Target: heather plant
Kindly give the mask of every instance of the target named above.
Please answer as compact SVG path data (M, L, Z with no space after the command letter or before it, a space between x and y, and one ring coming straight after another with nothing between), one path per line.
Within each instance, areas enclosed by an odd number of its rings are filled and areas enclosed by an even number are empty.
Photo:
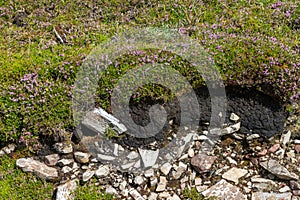
M0 142L18 141L23 134L29 132L31 137L55 134L58 126L72 132L73 124L71 109L71 92L77 71L91 49L116 33L125 31L132 26L144 27L148 26L174 28L181 34L186 34L199 41L209 51L222 75L226 85L241 85L247 87L254 87L281 99L285 103L299 102L299 62L299 2L293 1L282 1L267 0L255 2L243 1L167 1L163 3L159 1L143 2L127 2L109 1L77 2L61 1L49 5L46 1L32 2L0 2L0 31L3 36L0 40L1 65L0 72L2 77L0 87ZM198 87L203 84L203 80L187 62L181 58L168 52L150 49L146 49L135 52L129 52L126 56L119 58L109 66L107 74L100 80L96 100L97 105L109 109L110 103L110 94L116 82L128 69L155 62L172 66L187 78L194 87ZM161 95L167 92L163 87L156 85L149 85L136 92L133 97L137 102L141 97L149 95L157 99L168 99L172 94ZM59 40L53 30L59 33L63 40Z

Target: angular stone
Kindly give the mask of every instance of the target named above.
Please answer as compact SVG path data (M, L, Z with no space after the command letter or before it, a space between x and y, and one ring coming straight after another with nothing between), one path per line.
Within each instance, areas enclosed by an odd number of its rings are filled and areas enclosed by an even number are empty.
M99 167L95 172L95 176L98 178L100 178L108 176L110 172L110 170L108 166L104 165L105 166L99 166Z
M222 180L220 181L208 189L201 193L206 197L215 197L219 200L229 199L232 200L246 200L247 198L240 190L239 188L229 183L225 180Z
M88 170L86 171L82 174L82 178L83 182L85 182L92 178L94 176L95 172L96 171Z
M73 148L71 143L69 142L64 142L62 143L55 143L53 147L54 147L54 149L58 152L56 153L66 154L71 153L73 152Z
M300 196L300 190L293 190L292 192L294 196Z
M231 120L235 122L239 120L241 118L239 116L234 113L231 113L230 117L230 121Z
M296 144L298 145L295 145L295 149L296 153L300 153L300 144Z
M299 178L299 176L295 174L290 172L284 167L280 165L278 161L271 159L270 160L263 162L260 163L261 166L268 171L276 176L281 179L287 180L291 180L293 179L298 180Z
M148 178L149 177L155 176L154 175L154 171L151 167L151 169L149 169L144 172L144 176Z
M32 158L21 158L16 161L16 165L21 168L24 172L32 172L42 179L53 181L57 179L58 177L58 172L56 168L50 167L43 163Z
M285 186L279 189L280 194L281 193L291 192L289 191L291 190L289 186Z
M136 151L132 151L127 155L127 159L128 158L131 160L133 160L139 157L139 155Z
M131 195L134 200L145 200L142 196L136 189L133 188L129 190L129 194Z
M162 165L160 169L163 174L167 176L169 173L172 167L173 166L169 163L166 163Z
M79 152L75 152L74 155L75 160L80 163L84 164L89 162L89 159L91 155L89 153Z
M75 162L74 161L73 159L62 159L58 161L57 164L57 165L62 167L65 166L69 165Z
M16 146L15 144L9 144L9 145L5 147L2 149L6 154L10 154L11 153L15 150Z
M141 176L136 176L134 180L134 183L138 185L140 185L144 183L144 178Z
M53 154L45 156L44 161L45 159L45 164L47 164L49 166L55 166L60 158L61 157L57 154Z
M107 186L106 187L105 192L109 194L113 194L114 195L118 193L117 190L110 185L109 185Z
M150 167L154 165L155 164L159 154L159 149L155 150L156 151L151 150L147 150L139 148L138 149L138 150L142 159L144 167Z
M161 192L165 190L167 185L167 181L166 177L162 176L160 176L160 181L157 186L156 190L157 192Z
M292 190L300 190L300 182L297 182L293 180L290 181L290 186Z
M181 200L181 198L176 194L175 194L172 196L167 198L167 200Z
M268 151L272 153L274 153L280 148L280 144L274 144Z
M252 184L252 188L254 188L258 190L259 191L271 191L277 184L273 181L272 180L258 177L252 177L251 180Z
M289 131L285 134L283 134L280 140L280 141L284 147L288 142L289 144L291 136L291 131Z
M104 109L100 108L95 108L93 112L94 113L100 116L106 120L111 124L113 125L115 130L120 134L126 132L127 130L127 129L124 124L120 123L120 121L116 118L110 114L105 111Z
M257 193L253 193L252 196L251 200L291 200L292 196L292 194L290 193L273 193L259 192L255 192Z
M6 154L5 153L3 150L0 150L0 157Z
M198 154L191 159L191 164L195 169L197 171L200 173L209 171L211 168L217 157L215 156L208 156L204 154Z
M148 197L148 200L157 200L158 194L153 192L152 191Z
M61 170L64 174L68 173L68 172L72 171L72 168L68 166L64 166Z
M235 182L235 184L238 184L239 180L239 178L243 177L244 176L248 173L248 171L244 169L240 169L238 168L234 167L232 168L223 174L222 177L223 178L227 180Z
M74 199L74 196L72 194L76 189L78 185L78 180L71 180L73 181L69 181L63 184L58 186L57 188L56 195L56 200L70 200Z

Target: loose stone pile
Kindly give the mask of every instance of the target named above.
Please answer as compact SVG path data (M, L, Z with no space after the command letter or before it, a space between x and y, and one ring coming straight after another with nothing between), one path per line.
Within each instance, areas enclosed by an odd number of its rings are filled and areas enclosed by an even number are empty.
M291 131L285 131L280 138L272 138L267 140L254 133L249 135L242 135L238 133L240 127L239 116L233 113L230 118L233 124L222 129L223 136L219 139L212 152L201 153L201 146L207 139L207 130L198 134L193 133L191 145L184 150L181 156L172 162L165 162L162 166L155 165L146 169L142 174L125 173L118 170L111 165L101 163L81 146L70 141L64 141L53 145L53 154L37 157L17 159L16 165L24 171L33 173L40 178L58 183L55 192L56 200L72 199L71 194L79 184L85 184L93 178L97 178L97 184L102 186L105 192L114 194L119 199L149 200L162 199L175 200L184 199L183 190L194 188L205 197L217 197L217 199L250 199L254 200L267 199L274 199L295 200L300 199L300 140L291 139ZM14 151L15 145L10 145L0 150L0 155ZM138 156L144 157L139 151L132 151L128 159L134 159Z

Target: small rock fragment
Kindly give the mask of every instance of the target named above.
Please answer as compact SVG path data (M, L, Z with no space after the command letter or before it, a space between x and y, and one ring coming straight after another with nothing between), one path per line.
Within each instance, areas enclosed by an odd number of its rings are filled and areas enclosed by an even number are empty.
M208 156L204 154L199 154L195 156L191 159L191 164L195 169L197 171L200 173L206 172L210 170L212 166L212 165L216 159L216 157L214 156Z
M259 192L255 192L257 193L253 193L252 196L251 200L291 200L292 194L290 193L273 193Z
M49 166L55 166L60 158L61 157L57 154L53 154L45 156L44 161L45 159L45 164L47 164Z
M291 135L291 131L289 131L285 134L283 134L280 140L281 144L282 142L283 147L288 143L290 142Z
M167 181L166 177L162 176L160 176L160 181L157 186L156 190L157 192L161 192L165 190L166 189Z
M155 150L156 151L138 148L139 152L143 162L144 167L150 167L154 165L155 164L158 157L159 151L159 149Z
M134 183L138 185L140 185L144 183L144 178L141 176L136 176L134 180Z
M291 180L293 179L298 180L299 178L299 176L293 173L291 173L284 167L280 165L278 161L271 159L267 161L265 161L260 163L261 166L265 169L279 178L286 180Z
M99 166L97 170L95 171L95 175L97 178L101 178L109 175L110 171L109 167L105 165L103 166Z
M71 143L69 142L65 142L61 143L55 143L53 147L54 147L54 148L58 153L65 154L71 153L73 152L73 148Z
M214 185L203 192L201 193L206 197L217 197L217 199L224 200L222 199L239 200L246 200L247 198L240 190L239 188L229 183L225 180L223 179Z
M57 188L56 195L56 200L70 200L74 198L72 194L72 192L74 192L78 185L78 180L74 179L76 180L69 181L63 184L58 186Z
M58 173L57 169L50 167L43 163L32 158L21 158L16 161L16 165L21 168L24 172L32 172L42 179L48 180L52 181L57 179L58 177Z
M89 170L85 171L82 175L82 179L84 183L85 182L92 178L95 173L95 171Z
M91 155L89 153L79 152L75 152L74 155L76 161L80 163L84 164L89 162L89 159Z
M270 153L274 153L280 148L280 144L275 144L268 150Z
M173 166L169 163L166 163L162 165L160 169L161 171L164 175L168 175L172 167Z
M129 194L133 197L134 200L145 200L141 195L136 189L133 188L129 190Z
M239 178L240 178L246 175L248 172L247 170L234 167L232 168L228 171L223 174L222 177L223 178L227 180L235 182L235 184L238 184L239 180Z
M234 113L231 113L230 117L230 121L231 120L235 122L239 120L241 118L239 116Z

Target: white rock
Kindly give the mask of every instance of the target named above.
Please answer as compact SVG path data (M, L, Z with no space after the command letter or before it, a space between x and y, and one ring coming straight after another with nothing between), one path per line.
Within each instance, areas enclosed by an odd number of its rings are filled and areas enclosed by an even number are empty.
M72 171L72 168L68 166L64 166L61 170L64 174L68 173L68 172Z
M248 198L240 191L239 187L237 187L229 183L225 180L223 179L214 185L203 192L201 193L206 197L217 197L220 199L241 200L245 200Z
M240 178L246 175L248 172L247 170L234 167L232 168L228 171L223 174L222 177L223 178L227 180L235 182L235 184L238 184L239 180L239 178Z
M175 194L172 196L167 198L167 200L181 200L179 196L176 194Z
M97 154L98 159L101 160L106 160L111 161L117 159L115 157L107 155L101 154Z
M237 162L233 159L230 157L225 158L227 159L230 164L238 165L237 164Z
M124 181L120 183L119 188L121 191L125 190L127 185L127 183L124 179Z
M9 145L5 147L2 149L6 154L10 154L11 153L15 150L16 146L17 145L12 144L9 144Z
M188 156L190 157L194 157L195 153L194 149L190 148L188 151Z
M246 139L249 141L255 139L260 138L260 135L258 134L250 134L249 137L248 135Z
M195 180L195 186L199 186L202 185L202 179L200 177L196 177Z
M157 186L156 190L157 192L161 192L165 190L166 189L167 181L166 177L162 176L160 176L160 181Z
M167 176L169 173L172 167L173 166L169 163L166 163L162 165L160 169L163 174Z
M252 199L250 200L274 200L272 199L277 200L291 200L292 196L292 194L290 193L271 193L261 192L257 192L252 194Z
M98 179L99 178L105 177L109 175L110 171L109 167L106 165L102 166L99 166L97 170L95 171L95 175Z
M144 172L144 176L148 178L149 177L155 176L154 175L154 170L151 168L149 169Z
M280 165L278 161L271 159L269 161L261 162L260 165L265 169L279 178L286 180L293 180L291 179L299 180L299 176L295 174L290 172L284 167Z
M155 164L159 154L159 149L155 150L156 151L141 149L142 148L138 148L138 150L142 159L144 167L150 167L154 165Z
M291 135L291 133L290 129L287 133L282 135L280 141L284 147L287 143L291 142L290 141Z
M80 163L83 163L84 164L89 162L89 159L91 155L87 153L81 152L75 152L74 155L76 161Z
M141 195L136 189L133 188L129 190L129 194L133 197L134 200L144 200L144 199Z
M285 186L279 189L280 194L281 193L285 193L290 191L291 190L289 186Z
M53 147L54 147L54 148L58 153L65 154L71 153L73 152L73 148L71 143L69 142L65 142L61 143L55 143Z
M234 113L231 113L230 118L230 120L235 121L235 122L239 120L241 118L239 116Z
M74 198L74 196L72 194L76 189L78 185L78 180L71 180L73 181L69 181L63 184L58 186L57 188L56 195L56 200L70 200Z
M94 176L95 172L96 171L88 170L86 171L82 174L82 178L83 182L85 182L92 178Z
M53 154L45 156L44 160L45 158L45 164L47 164L49 166L55 166L60 158L61 157L57 154Z
M32 172L42 179L48 180L53 181L51 180L56 180L58 177L58 172L56 168L50 167L43 163L32 158L21 158L16 161L16 166L21 168L24 172Z
M141 176L136 176L134 180L134 183L138 185L140 185L144 183L144 178Z
M6 155L4 154L6 153L2 150L0 150L0 156Z
M107 187L106 185L106 189L105 192L109 194L117 194L118 193L117 190L110 185L108 185Z
M62 159L60 160L56 163L60 166L64 166L69 165L75 162L74 161L73 159Z
M131 151L127 156L127 158L129 158L131 160L138 158L139 154L135 151Z
M170 197L171 197L170 193L166 191L159 193L158 197L160 198L158 199L166 199Z
M153 192L152 191L148 197L148 200L157 200L158 194Z

